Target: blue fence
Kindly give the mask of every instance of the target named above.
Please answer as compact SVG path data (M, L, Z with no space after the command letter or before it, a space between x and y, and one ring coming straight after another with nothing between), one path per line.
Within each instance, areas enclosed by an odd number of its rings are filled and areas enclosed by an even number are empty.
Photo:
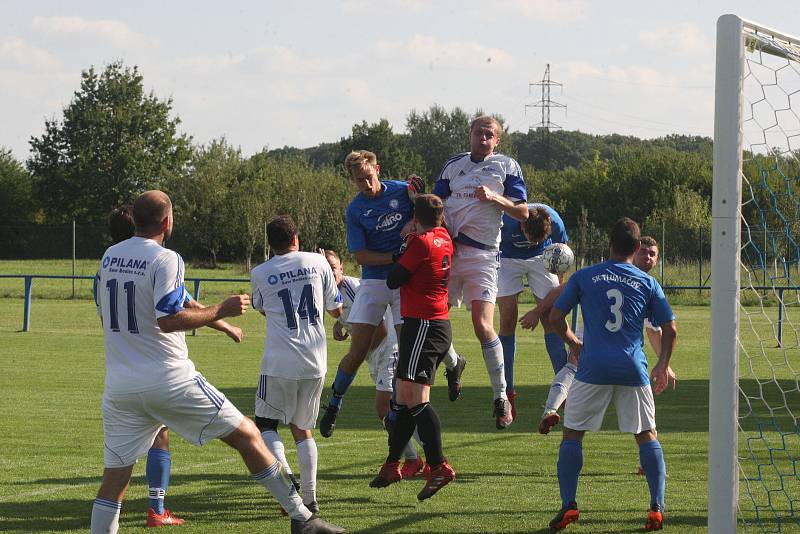
M24 281L24 303L22 332L30 331L30 312L32 296L32 284L34 278L49 279L68 279L75 280L80 279L93 280L93 276L49 275L8 275L0 274L0 278L18 278ZM753 289L759 291L765 291L776 292L778 296L778 316L777 320L778 330L778 347L782 347L782 335L784 315L784 291L800 291L800 286L783 286L779 287L765 286L756 286L741 289ZM199 301L201 282L251 282L246 278L185 278L186 282L193 282L193 297ZM711 286L664 286L663 290L694 290L701 291L710 290ZM572 329L577 326L577 307L572 313ZM196 335L196 330L192 330L192 335Z

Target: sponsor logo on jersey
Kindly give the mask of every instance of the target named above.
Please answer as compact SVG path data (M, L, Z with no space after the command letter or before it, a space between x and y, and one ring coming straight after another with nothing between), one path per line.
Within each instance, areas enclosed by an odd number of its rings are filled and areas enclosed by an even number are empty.
M377 221L376 227L376 231L387 231L395 229L399 224L402 220L403 217L401 213L397 212L392 212L380 216Z
M458 176L464 176L466 174L464 170L462 168L458 174Z
M275 285L277 282L278 284L278 277L275 275L270 275L268 278L268 283L271 285Z
M372 213L373 209L369 209L362 213L362 217L363 216L367 217Z
M145 270L147 266L147 261L140 259L132 259L121 257L115 257L105 256L102 265L105 268L129 269L136 270Z
M436 247L440 247L444 244L444 240L440 238L434 238L433 243Z

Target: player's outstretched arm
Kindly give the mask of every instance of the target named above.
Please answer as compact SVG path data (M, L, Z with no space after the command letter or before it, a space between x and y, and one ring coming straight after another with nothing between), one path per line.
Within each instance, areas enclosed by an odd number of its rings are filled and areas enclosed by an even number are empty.
M653 368L650 375L653 383L653 391L657 395L665 391L671 382L672 388L675 389L677 380L674 372L670 366L670 361L674 347L677 335L677 330L675 321L674 320L662 326L661 346L661 350L657 364Z
M569 360L573 362L577 362L583 344L569 327L566 320L567 311L563 311L556 307L552 307L549 316L550 322L555 331L570 348L569 356Z
M519 321L520 325L526 329L534 330L540 322L541 318L547 316L550 312L554 303L560 296L565 286L561 284L550 291L545 298L538 303L536 307L526 313Z
M214 321L206 325L210 328L223 332L235 342L238 343L243 339L243 331L238 327L232 325L223 320ZM185 308L195 308L202 309L206 307L192 298L184 303Z
M158 318L158 323L161 330L166 333L189 330L206 326L213 322L226 317L232 317L242 315L250 305L250 297L246 295L232 295L219 304L202 308L185 308L179 312L166 316Z
M370 266L387 265L393 263L392 252L377 252L364 249L354 253L355 260L361 265L372 265Z

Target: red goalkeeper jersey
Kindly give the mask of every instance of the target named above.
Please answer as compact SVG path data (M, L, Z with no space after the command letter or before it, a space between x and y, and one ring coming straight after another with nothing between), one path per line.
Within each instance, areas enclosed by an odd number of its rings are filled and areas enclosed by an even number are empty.
M425 319L448 319L448 294L447 287L450 274L453 246L450 236L444 227L438 227L418 235L411 235L408 240L406 250L397 262L411 274L411 279L400 288L401 308L402 317Z

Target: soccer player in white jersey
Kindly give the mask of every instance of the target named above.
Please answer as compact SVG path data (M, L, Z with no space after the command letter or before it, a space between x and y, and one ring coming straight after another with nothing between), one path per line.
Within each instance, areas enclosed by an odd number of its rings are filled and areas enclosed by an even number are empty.
M307 509L279 463L266 447L254 423L243 415L196 370L188 355L184 332L224 318L243 314L251 302L247 295L231 296L219 304L203 308L185 308L184 265L180 255L161 246L172 230L172 206L169 197L161 191L148 191L137 197L133 208L136 236L111 247L104 253L100 268L99 287L106 358L106 372L103 402L104 454L105 467L100 488L92 508L91 534L117 533L122 503L135 462L147 452L160 429L165 425L197 446L217 437L239 452L254 480L270 491L292 518L292 533L343 532L341 528L325 523Z
M559 530L578 519L579 514L576 497L579 477L583 464L582 442L585 432L599 430L608 405L614 402L620 431L633 434L638 445L640 461L650 490L650 506L645 524L644 531L660 530L663 526L663 516L666 470L662 449L656 434L654 393L660 395L670 384L675 385L675 375L669 365L677 333L674 316L661 287L656 280L633 265L633 259L640 245L639 226L629 218L621 218L610 231L610 260L580 270L572 275L550 313L551 322L570 348L570 353L581 360L566 404L563 439L560 446L557 471L562 502L561 510L550 523L550 529ZM642 349L643 342L642 333L645 317L655 326L662 326L661 350L656 364L648 376L647 361ZM569 311L578 303L581 307L584 326L584 341L580 341L570 330L564 319Z
M513 420L507 396L502 345L494 328L494 306L498 290L497 279L501 225L504 212L520 222L528 218L527 194L520 166L514 159L495 152L502 130L498 120L483 115L472 122L470 130L470 152L451 157L445 164L434 186L433 193L444 200L446 225L454 241L455 252L449 286L450 305L459 305L463 299L471 310L474 331L481 344L484 359L494 394L494 413L497 429L505 429ZM452 346L449 353L455 354Z
M387 307L383 322L376 328L367 358L370 374L376 388L374 405L378 418L382 422L393 414L390 410L394 387L395 368L398 356L398 346L395 329L391 326L393 322L391 309ZM333 250L322 251L331 267L342 297L342 314L333 326L333 338L338 341L344 341L349 338L349 315L360 287L360 280L344 274L343 266L339 255ZM409 479L425 474L427 465L419 456L413 443L409 441L403 453L404 461L401 471L404 479ZM414 439L419 443L418 434L414 433Z
M319 507L316 499L317 447L312 434L318 414L320 397L327 368L327 346L322 309L336 319L341 313L341 296L330 267L320 254L299 251L299 239L296 226L291 217L284 215L273 219L267 226L267 240L275 255L252 270L253 307L266 316L266 334L259 382L255 400L256 423L266 444L286 470L290 471L283 444L277 430L279 423L288 424L295 443L300 470L303 501L311 512L318 513Z

